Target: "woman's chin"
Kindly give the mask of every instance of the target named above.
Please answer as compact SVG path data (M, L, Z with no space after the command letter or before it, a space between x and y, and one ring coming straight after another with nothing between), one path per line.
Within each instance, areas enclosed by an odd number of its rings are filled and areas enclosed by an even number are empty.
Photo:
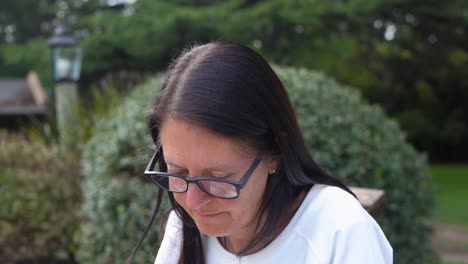
M225 225L219 225L200 223L196 222L197 227L200 231L202 233L209 236L218 237L222 237L227 235L226 229Z

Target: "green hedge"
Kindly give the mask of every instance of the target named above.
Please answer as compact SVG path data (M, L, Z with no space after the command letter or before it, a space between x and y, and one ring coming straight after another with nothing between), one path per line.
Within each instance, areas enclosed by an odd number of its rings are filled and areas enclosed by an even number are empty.
M149 218L155 201L156 190L152 185L144 184L139 180L151 151L151 139L147 131L145 117L152 94L156 87L160 87L162 79L159 77L146 83L137 90L119 106L111 110L107 116L97 122L94 134L83 149L83 166L84 180L83 184L84 200L83 208L85 221L81 228L80 242L77 254L78 263L124 263L138 240L141 230ZM151 263L157 250L158 232L158 222L136 258L135 263Z
M80 83L80 94L89 94L94 85L121 72L146 73L161 71L189 42L205 42L217 39L239 42L253 47L269 60L279 64L317 69L359 89L368 100L380 104L390 116L396 118L407 135L408 141L421 150L428 152L433 161L468 162L468 107L465 103L468 99L468 66L468 36L467 1L431 1L427 2L399 0L391 1L382 0L366 1L359 0L341 1L307 1L275 0L262 1L230 0L179 0L175 1L155 0L140 0L126 9L129 13L122 15L122 9L118 7L109 8L97 3L106 1L84 1L79 6L69 5L69 17L74 17L72 27L83 36L80 41L84 53ZM8 77L24 77L29 70L37 70L45 87L52 87L50 56L45 39L33 39L24 43L0 44L0 75ZM117 83L117 87L136 80L131 76L121 76ZM386 33L393 25L398 30L391 40L385 39ZM51 9L47 9L45 19L57 4L51 4ZM22 34L19 24L16 33Z
M46 89L52 85L51 60L51 52L47 46L46 40L41 39L34 39L20 45L19 43L11 44L0 43L0 77L5 78L25 78L29 71L33 71L37 72L41 81L43 87Z
M306 140L319 164L350 185L381 188L387 193L383 215L378 220L394 247L395 263L428 263L437 261L427 239L428 228L426 221L433 208L433 183L429 176L426 157L417 153L405 140L404 136L395 121L388 119L380 108L366 104L355 90L344 87L320 74L306 70L277 67L277 71L288 89ZM145 126L145 115L152 97L161 87L162 77L156 77L138 89L99 123L94 136L84 148L84 192L85 196L84 211L87 222L82 228L78 259L81 263L123 263L137 241L140 231L149 217L156 191L152 185L143 183L139 180L151 152L148 147L152 142ZM153 261L156 252L159 224L159 220L150 233L149 239L138 256L136 263L147 263Z
M340 86L334 81L325 77L321 74L301 69L297 70L284 68L277 68L278 73L289 91L290 98L293 103L305 138L319 164L349 185L378 188L385 190L386 196L384 211L378 221L393 246L395 263L429 263L438 261L428 241L429 228L427 222L434 207L434 184L429 172L429 168L426 156L418 153L405 140L405 136L398 126L397 122L386 117L381 108L366 103L355 89Z
M33 263L39 259L51 263L56 260L67 261L72 261L74 252L76 248L76 237L80 221L81 191L80 185L81 181L79 159L70 155L63 155L56 145L47 145L40 140L26 139L21 135L12 135L0 130L0 263L11 263L17 261L24 261L24 263Z
M99 80L105 73L123 69L140 72L161 70L187 43L197 41L204 43L210 40L219 39L233 41L252 46L269 60L279 64L317 69L359 89L369 101L381 104L387 113L398 120L408 138L417 148L429 152L432 160L467 162L468 158L468 108L465 103L468 99L468 79L462 76L468 76L468 51L467 46L468 36L467 1L431 1L422 5L417 1L396 0L392 1L379 0L369 1L354 0L346 1L293 1L288 0L248 1L243 0L211 1L179 1L139 0L133 6L135 15L123 16L118 12L103 12L79 19L78 28L87 28L90 33L99 27L99 33L90 34L83 42L84 58L82 81L90 82ZM387 40L384 36L391 25L398 29L392 40Z

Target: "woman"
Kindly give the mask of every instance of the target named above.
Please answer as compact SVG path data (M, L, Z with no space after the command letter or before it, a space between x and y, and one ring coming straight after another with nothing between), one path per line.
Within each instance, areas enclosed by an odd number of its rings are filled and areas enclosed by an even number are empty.
M319 168L312 158L301 135L294 112L283 85L267 62L253 50L238 44L216 42L193 48L183 53L169 69L161 91L148 118L149 128L157 149L145 172L146 176L162 190L167 192L173 210L169 216L164 237L156 258L155 264L188 263L203 264L258 263L392 263L392 249L380 228L361 206L350 190L343 184ZM149 225L157 214L162 195L160 191L158 198L158 204Z

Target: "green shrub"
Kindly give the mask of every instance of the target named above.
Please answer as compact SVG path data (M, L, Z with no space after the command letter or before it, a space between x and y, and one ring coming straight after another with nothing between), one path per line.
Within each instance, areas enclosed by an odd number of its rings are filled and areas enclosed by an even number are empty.
M277 67L277 71L288 89L306 140L319 164L350 185L381 188L387 192L383 214L378 220L394 248L395 263L428 263L436 260L427 240L428 227L426 221L433 207L432 181L429 176L426 157L417 153L405 140L404 135L394 121L388 119L379 107L367 105L355 90L344 87L320 74L303 69L299 70ZM81 262L120 263L124 261L137 241L140 231L149 217L156 191L152 185L141 183L135 175L141 175L151 152L147 147L152 142L145 126L145 117L151 97L161 87L162 79L158 77L141 87L99 123L95 135L85 147L84 165L85 183L84 187L87 224L83 226L78 256ZM153 261L156 251L159 219L149 236L150 240L139 253L137 263L147 263Z
M38 140L26 139L21 135L15 135L0 131L0 259L0 263L8 263L21 260L44 259L53 259L72 260L76 245L75 237L78 230L80 218L81 193L80 182L81 181L79 160L70 155L63 155L55 145L48 145Z
M147 131L145 117L152 92L161 86L161 78L157 78L148 82L132 94L120 105L112 110L101 120L97 122L94 133L83 149L84 199L83 209L85 221L81 228L79 248L77 254L77 260L81 263L122 263L127 259L140 236L140 232L149 218L155 200L156 190L152 185L143 184L137 176L141 176L151 151L149 147L152 141ZM157 232L152 231L142 249L135 259L135 263L151 263L157 251L157 245L158 237ZM155 226L159 225L158 221Z
M139 0L133 5L134 15L123 16L118 12L98 12L88 17L78 17L89 32L100 30L83 40L84 59L82 81L99 80L106 72L124 69L134 71L158 71L170 62L173 56L189 42L219 39L239 42L253 47L274 63L318 69L339 80L358 88L368 100L381 104L388 113L399 121L401 126L407 133L407 139L419 149L429 152L432 160L468 162L468 154L465 150L468 145L468 109L465 103L468 99L468 79L461 76L468 76L468 51L466 43L468 39L468 23L465 15L468 8L467 1L431 1L423 6L411 1L326 1L300 1L280 0L258 1L235 0L223 1L181 1ZM399 30L391 41L383 38L390 23ZM447 22L440 23L440 18Z
M0 65L0 76L8 78L16 77L24 79L29 71L35 71L39 76L43 87L46 89L52 85L50 75L51 77L51 67L46 67L51 65L51 60L50 52L45 41L42 39L34 39L22 44L18 43L10 44L0 43L0 61L2 62Z
M356 90L342 86L320 74L302 69L276 68L277 72L289 91L290 98L294 106L306 141L319 164L348 185L385 189L386 197L382 216L377 219L394 248L394 263L429 263L438 261L428 241L429 228L426 222L430 216L434 207L433 185L426 156L418 153L405 141L405 136L398 126L397 122L386 117L381 108L366 104Z

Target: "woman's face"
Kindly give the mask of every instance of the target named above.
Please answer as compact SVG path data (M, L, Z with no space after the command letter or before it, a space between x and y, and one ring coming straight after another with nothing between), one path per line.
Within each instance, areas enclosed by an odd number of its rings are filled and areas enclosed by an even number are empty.
M216 134L206 129L178 119L169 118L164 123L160 132L160 138L169 172L182 174L192 177L215 177L239 181L251 165L256 156L255 152L250 148L236 140ZM258 166L236 199L222 199L211 196L205 193L195 184L190 184L187 193L174 193L175 200L184 208L193 219L201 232L210 236L225 237L223 236L249 239L253 234L256 223L257 214L266 186L269 169L274 169L263 160Z

